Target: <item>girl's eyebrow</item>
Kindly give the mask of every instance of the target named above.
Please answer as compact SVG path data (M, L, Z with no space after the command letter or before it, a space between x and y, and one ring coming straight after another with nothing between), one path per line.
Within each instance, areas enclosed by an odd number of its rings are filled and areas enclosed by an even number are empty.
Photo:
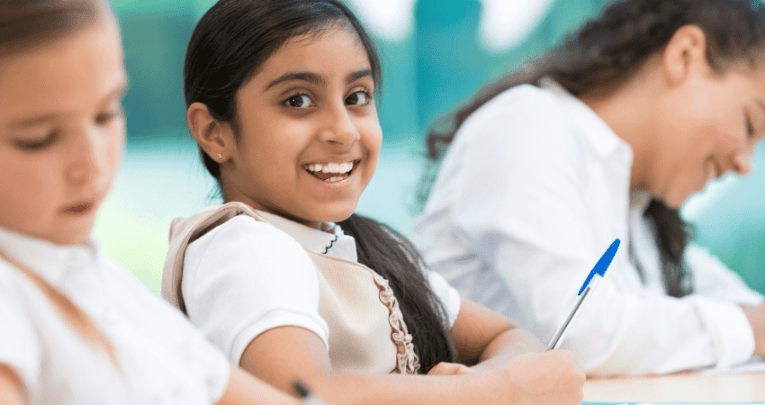
M285 82L294 81L304 81L315 85L322 86L326 85L326 80L317 74L310 72L289 72L284 74L276 79L272 81L266 86L266 90L267 90L277 85Z
M304 81L319 86L326 86L326 80L321 76L315 73L309 72L288 72L272 81L266 86L266 90L282 83L293 81ZM349 74L346 79L346 84L349 84L361 78L374 76L371 69L363 69Z
M361 78L366 77L372 77L373 75L372 70L370 69L365 69L363 70L357 71L350 74L348 76L346 79L346 83L349 84Z

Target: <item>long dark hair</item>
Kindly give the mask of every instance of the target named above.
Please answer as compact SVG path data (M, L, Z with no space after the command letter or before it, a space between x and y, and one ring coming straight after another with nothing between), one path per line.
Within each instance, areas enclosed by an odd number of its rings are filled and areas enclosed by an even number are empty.
M184 92L187 107L196 102L204 103L216 120L236 125L236 93L247 80L256 74L265 61L291 38L306 35L318 35L339 24L351 27L358 36L368 56L378 93L381 86L381 71L379 59L372 41L354 14L343 4L336 0L220 0L200 20L193 32L188 46L184 69ZM422 272L423 264L418 254L405 238L388 227L365 217L354 215L339 224L345 232L356 239L359 262L373 269L388 280L398 301L421 363L420 372L425 373L441 361L454 361L454 350L446 327L443 306L430 288ZM219 165L200 149L200 154L209 173L220 183Z
M661 50L681 26L696 25L705 33L707 41L707 61L716 72L723 73L729 62L745 60L754 65L761 56L765 43L765 6L761 1L751 0L623 0L611 4L596 18L587 23L561 46L519 70L484 87L464 106L442 118L431 127L426 139L427 155L431 162L424 178L420 199L424 200L431 186L440 160L460 127L470 114L497 95L508 89L521 84L538 84L542 78L549 77L577 96L590 92L602 92L616 88L633 76L650 56ZM683 267L682 256L689 239L689 230L676 209L672 209L661 201L654 199L644 214L654 223L662 262L665 286L669 295L679 297L692 293L691 274Z

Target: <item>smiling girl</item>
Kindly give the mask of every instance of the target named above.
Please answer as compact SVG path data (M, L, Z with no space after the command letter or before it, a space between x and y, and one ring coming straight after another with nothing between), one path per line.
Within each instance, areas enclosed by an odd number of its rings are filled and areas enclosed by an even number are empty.
M431 159L442 163L413 238L431 268L446 276L463 294L512 318L544 340L551 337L566 316L593 261L616 237L625 243L600 286L570 328L563 346L574 352L586 372L592 375L655 374L714 365L725 366L765 353L765 311L760 294L748 289L737 275L693 243L677 210L690 195L726 172L748 174L756 145L765 137L765 5L758 0L625 0L613 3L562 46L522 70L493 83L431 131L428 140Z
M234 367L177 311L100 253L90 234L98 211L118 170L125 143L125 121L120 104L127 85L119 29L107 3L97 0L0 1L0 202L0 404L295 404L299 403Z
M380 84L380 65L371 41L355 17L343 4L333 0L265 0L251 1L223 0L215 4L201 19L190 38L184 73L188 123L209 172L218 180L226 205L211 207L172 226L170 251L163 280L163 296L185 311L191 319L232 361L285 391L295 379L305 380L326 398L338 403L390 404L537 403L577 404L581 401L583 377L569 353L557 351L534 355L545 348L507 319L461 298L442 278L424 269L417 253L403 237L391 229L352 212L375 171L382 137L374 100Z

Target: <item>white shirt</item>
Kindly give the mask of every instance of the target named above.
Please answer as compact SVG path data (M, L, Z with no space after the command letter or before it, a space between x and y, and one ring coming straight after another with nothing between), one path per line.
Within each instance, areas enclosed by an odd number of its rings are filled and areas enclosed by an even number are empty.
M629 185L633 151L589 107L551 81L543 89L525 84L502 93L473 113L460 129L443 162L426 206L416 225L413 241L433 270L440 272L462 295L503 313L547 343L568 314L580 287L594 264L616 237L623 241L608 271L573 322L560 348L572 351L588 375L658 374L711 365L727 365L747 360L754 351L753 331L738 304L756 305L763 297L746 287L738 276L701 248L690 244L684 258L694 277L696 293L678 300L665 295L656 243L642 215L649 198L637 190L631 197ZM628 254L631 243L645 276L644 284Z
M213 343L220 347L233 363L238 364L247 345L261 333L280 326L298 326L312 331L322 339L328 351L328 326L318 312L319 292L317 271L306 250L357 262L355 238L344 234L339 225L331 224L333 232L327 233L269 213L257 211L268 223L260 222L246 215L239 215L218 226L189 245L184 257L184 275L181 287L189 317ZM440 275L428 271L426 275L430 285L436 295L443 303L450 326L454 324L460 307L460 296Z
M115 367L106 351L97 343L88 342L60 316L59 312L34 282L17 268L0 259L0 363L8 365L20 377L29 404L212 404L217 402L228 384L229 364L223 355L200 335L179 311L154 294L125 271L98 253L96 243L92 240L83 245L61 246L0 229L0 248L8 256L30 269L68 298L92 319L113 348L119 369Z

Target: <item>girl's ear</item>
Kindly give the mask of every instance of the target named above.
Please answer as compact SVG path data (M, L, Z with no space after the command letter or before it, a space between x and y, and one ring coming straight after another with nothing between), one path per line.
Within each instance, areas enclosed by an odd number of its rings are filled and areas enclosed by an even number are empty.
M707 47L705 34L698 26L692 25L686 25L679 28L674 34L667 44L662 55L662 67L667 81L670 86L681 84L692 74L698 71L703 71L710 68L707 61L706 48Z
M230 125L224 122L220 122L211 115L207 106L203 103L195 102L187 109L187 121L191 134L199 145L210 158L220 164L228 160L231 155L231 149L234 145L234 140Z

